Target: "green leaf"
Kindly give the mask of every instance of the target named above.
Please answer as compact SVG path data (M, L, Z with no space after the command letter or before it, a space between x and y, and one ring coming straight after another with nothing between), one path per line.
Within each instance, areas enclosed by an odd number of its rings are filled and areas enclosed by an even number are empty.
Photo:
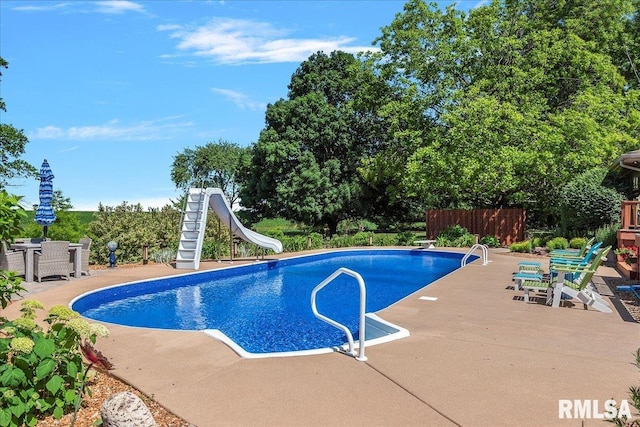
M45 358L51 356L55 349L55 342L54 340L42 338L43 339L37 339L34 348L34 352L41 358Z
M26 424L31 427L37 425L38 421L38 419L32 414L27 414L26 419Z
M62 407L56 406L53 412L54 419L60 419L64 414Z
M77 364L72 361L69 361L67 364L67 372L69 376L76 378L76 377L78 373L78 368Z
M45 387L53 394L55 395L60 389L64 382L63 378L58 375L55 375L47 382Z
M0 377L0 383L13 388L25 382L26 381L26 377L23 371L17 368L7 369Z
M56 365L55 361L52 359L48 358L43 360L42 360L40 364L37 366L36 370L36 374L38 378L44 378L50 374L55 369Z
M12 405L10 409L13 414L18 418L24 413L26 409L26 405L23 403L18 399L17 398L18 403Z
M11 424L12 414L9 408L4 408L0 409L0 427L5 427L10 425Z
M76 399L78 398L78 395L74 389L68 389L65 393L64 398L66 403L76 403Z

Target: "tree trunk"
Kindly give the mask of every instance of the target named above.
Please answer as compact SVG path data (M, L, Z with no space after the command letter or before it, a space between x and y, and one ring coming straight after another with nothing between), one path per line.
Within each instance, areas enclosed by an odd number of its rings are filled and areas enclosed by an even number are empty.
M329 229L329 237L331 237L336 234L337 230L338 221L336 220L329 220L327 224L327 225Z

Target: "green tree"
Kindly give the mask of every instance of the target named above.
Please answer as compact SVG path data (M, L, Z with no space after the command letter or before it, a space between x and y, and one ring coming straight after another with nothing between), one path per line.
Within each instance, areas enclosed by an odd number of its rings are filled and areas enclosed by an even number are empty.
M289 87L288 99L282 99L267 107L266 126L261 132L258 142L252 147L252 157L243 177L245 184L241 192L241 203L259 217L281 217L319 227L327 226L330 234L335 233L339 220L362 216L362 182L358 170L363 157L377 144L376 117L356 101L361 83L371 79L374 74L365 75L359 61L352 54L336 51L328 55L318 52L302 63L293 75Z
M29 142L23 131L16 128L10 124L0 123L0 189L5 188L12 179L23 177L32 177L36 178L38 172L36 168L20 158L25 152L25 145ZM8 68L8 63L0 56L0 76L2 76L2 68ZM6 104L0 96L0 111L6 112Z
M420 0L411 0L378 39L382 51L369 58L376 71L385 77L400 96L378 109L388 123L388 146L371 157L364 166L363 175L369 183L378 179L382 168L400 198L420 198L436 207L497 207L524 206L540 218L557 218L553 206L560 187L578 173L594 167L611 165L622 152L636 148L640 133L639 96L611 56L613 42L623 37L633 7L631 0L595 3L584 0L569 2L523 0L503 2L499 1L471 10L468 15L449 6L444 12ZM389 161L393 167L383 168Z
M592 232L600 227L610 225L619 221L621 213L621 203L624 199L623 195L613 189L603 186L604 179L607 173L607 169L601 168L593 168L578 175L561 189L559 201L557 207L560 213L561 225L565 235L578 232Z
M56 215L56 219L53 224L48 227L47 237L56 240L66 240L76 242L85 235L86 230L79 220L77 216L70 212L73 207L69 198L65 197L61 190L55 190L52 199L52 206ZM32 220L25 228L24 233L26 237L38 238L43 236L43 227Z
M171 178L175 185L186 193L192 187L206 188L211 187L217 187L222 189L232 205L237 201L240 188L240 182L238 178L238 173L244 157L248 154L248 149L220 139L217 143L209 143L204 146L198 146L193 149L188 148L174 157L171 172Z

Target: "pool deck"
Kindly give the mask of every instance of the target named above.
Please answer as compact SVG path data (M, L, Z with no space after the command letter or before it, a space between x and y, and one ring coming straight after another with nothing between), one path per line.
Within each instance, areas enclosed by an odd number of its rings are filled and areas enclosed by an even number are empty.
M286 358L242 359L228 347L201 332L162 331L108 325L111 335L95 344L115 366L112 374L125 380L195 426L508 426L577 426L612 425L597 419L559 419L559 399L597 399L599 412L603 414L605 399L629 399L629 387L640 384L640 371L633 364L635 351L640 345L640 325L631 319L614 299L612 315L584 309L582 304L553 308L537 303L525 304L521 292L514 291L511 276L521 259L491 250L487 267L478 260L376 314L409 330L412 336L392 342L366 348L366 363L338 353ZM100 287L142 279L186 273L166 265L152 265L136 268L121 268L93 271L91 277L27 285L33 294L26 296L43 302L47 308L57 304L67 305L75 296ZM600 267L596 279L620 276L613 268ZM18 312L19 304L13 303L1 313L10 319ZM202 262L201 270L230 265L226 262ZM418 299L422 296L437 297L436 301Z

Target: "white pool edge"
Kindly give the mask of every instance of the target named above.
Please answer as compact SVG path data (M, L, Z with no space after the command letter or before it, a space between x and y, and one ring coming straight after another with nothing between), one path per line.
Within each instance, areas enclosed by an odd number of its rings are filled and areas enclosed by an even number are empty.
M202 332L228 346L242 358L251 359L281 357L288 357L305 356L323 354L335 352L342 352L344 353L348 351L348 344L346 343L339 347L331 347L316 349L281 352L259 353L252 353L245 350L234 341L221 331L217 329L205 329ZM367 313L365 316L396 330L396 332L390 334L365 341L366 347L387 343L410 336L409 330L394 324L383 319L373 313ZM355 348L359 348L359 339L354 342Z

